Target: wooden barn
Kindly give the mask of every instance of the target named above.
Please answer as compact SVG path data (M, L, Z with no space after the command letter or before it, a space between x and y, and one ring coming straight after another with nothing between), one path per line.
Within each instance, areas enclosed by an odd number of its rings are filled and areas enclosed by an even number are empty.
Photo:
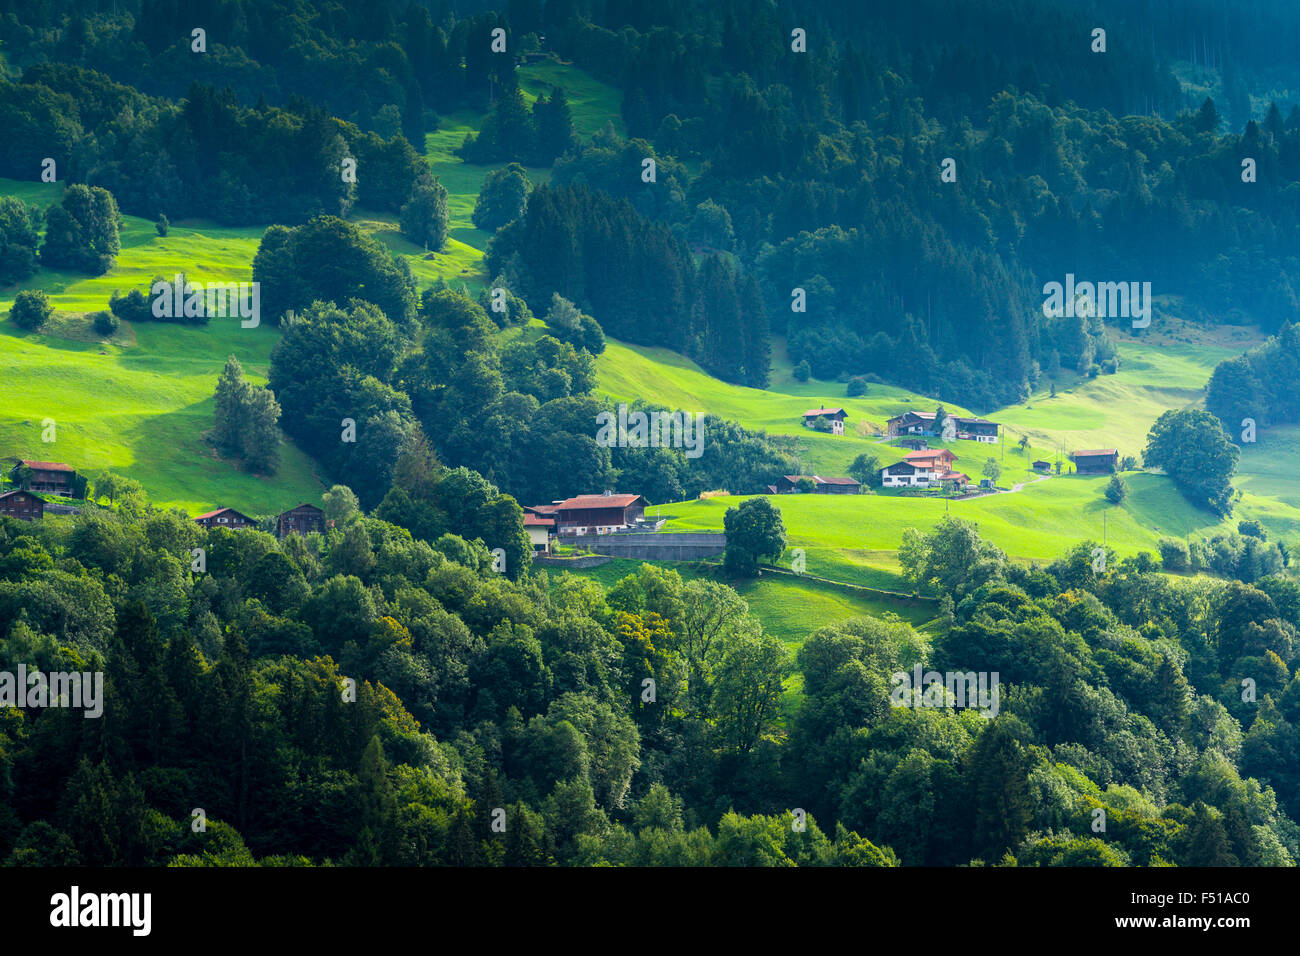
M1119 458L1117 449L1092 449L1073 452L1070 456L1075 464L1077 474L1094 474L1113 473L1118 470Z
M256 521L232 508L223 507L196 517L194 520L202 526L208 528L222 527L235 529L256 526Z
M31 492L50 494L66 497L76 497L76 470L67 463L30 460L20 460L10 473L10 479L16 484Z
M322 533L326 531L327 524L323 510L315 505L301 503L294 508L286 511L277 516L277 536L283 538L291 533L306 534L313 532Z
M45 500L33 493L25 490L11 490L0 495L0 516L32 521L42 519L44 514Z
M643 514L647 503L641 495L605 493L601 495L575 496L556 505L555 517L557 533L564 534L606 533L632 527Z

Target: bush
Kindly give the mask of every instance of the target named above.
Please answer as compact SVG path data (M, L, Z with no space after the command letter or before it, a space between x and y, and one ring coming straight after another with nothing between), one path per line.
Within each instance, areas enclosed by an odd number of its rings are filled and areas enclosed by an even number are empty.
M1161 538L1158 543L1161 558L1164 569L1171 572L1180 572L1188 570L1190 566L1190 554L1188 545L1183 540L1168 538Z
M17 326L26 330L36 330L42 327L52 314L53 308L46 293L39 290L23 290L16 295L9 315Z
M170 224L168 219L165 214L160 213L158 219L155 224L155 228L159 237L166 237L169 232Z
M103 336L111 336L119 329L120 323L116 316L110 311L106 310L101 310L95 314L93 321L93 327L96 333Z
M800 382L807 382L812 374L807 360L802 360L793 368L793 377Z
M867 393L868 389L866 378L862 376L855 376L849 380L846 391L847 397L856 397L861 396Z
M1117 474L1113 475L1106 489L1105 494L1106 498L1113 504L1119 505L1128 493L1126 482Z
M1242 519L1238 525L1238 533L1243 536L1253 537L1263 541L1267 540L1267 532L1259 521L1252 519Z

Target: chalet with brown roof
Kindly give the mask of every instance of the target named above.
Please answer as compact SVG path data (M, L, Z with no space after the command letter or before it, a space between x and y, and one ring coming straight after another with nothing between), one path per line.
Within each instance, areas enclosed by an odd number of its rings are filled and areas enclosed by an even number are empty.
M934 437L942 434L935 429L936 413L911 410L887 420L887 435L891 437L924 435ZM962 440L971 440L986 443L996 443L998 438L1000 423L977 417L949 416L955 427L953 437Z
M76 470L66 463L31 460L20 460L11 471L10 479L25 489L33 492L51 494L67 497L76 497Z
M816 408L805 411L802 416L805 427L814 428L818 418L825 418L830 424L832 434L839 435L844 434L844 427L847 416L846 410L842 408Z
M1118 470L1119 456L1117 449L1090 449L1072 452L1070 456L1075 464L1075 469L1078 474L1096 474L1113 473Z
M577 496L558 503L554 513L557 533L570 535L595 533L604 534L633 527L643 515L647 502L642 496L631 494L606 494Z
M45 501L37 495L25 490L11 490L0 495L0 516L32 521L42 519L44 514Z
M256 526L256 521L232 508L223 507L196 517L195 521L205 528L214 528L219 527L236 529Z
M294 508L286 511L277 516L277 536L283 538L292 533L303 535L314 532L325 534L327 524L323 510L316 506L305 503L301 503Z

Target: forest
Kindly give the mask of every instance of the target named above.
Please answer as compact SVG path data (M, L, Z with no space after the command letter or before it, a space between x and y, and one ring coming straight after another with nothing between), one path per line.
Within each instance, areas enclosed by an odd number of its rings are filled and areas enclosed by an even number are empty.
M1299 424L1300 108L1282 95L1296 15L1280 0L1259 3L1223 33L1209 2L1091 0L879 3L790 0L459 0L81 0L63 5L0 0L0 178L65 184L50 207L0 197L0 284L107 276L142 226L165 238L173 220L247 230L268 342L256 386L235 356L207 355L216 383L203 452L270 483L291 457L325 492L326 530L302 535L203 526L120 474L101 473L78 512L29 522L0 514L0 670L103 673L102 717L54 707L0 705L0 866L1294 866L1300 855L1300 599L1287 543L1248 517L1201 535L1149 510L1159 550L1118 555L1103 536L1020 561L948 509L884 558L855 538L853 571L898 606L934 606L924 624L890 611L845 615L786 641L760 618L752 585L786 555L777 495L726 509L724 561L669 567L648 563L608 581L535 563L523 507L611 489L691 505L712 491L752 496L804 468L798 440L707 414L708 455L599 443L594 423L618 406L597 374L606 343L667 348L722 382L763 390L786 359L795 380L896 387L981 414L1024 401L1049 377L1107 381L1123 367L1119 341L1149 341L1123 317L1043 312L1043 286L1076 275L1152 284L1156 311L1208 332L1258 326L1260 343L1215 368L1202 408L1173 388L1147 435L1144 463L1200 514L1232 517L1247 419L1267 428ZM620 124L577 135L577 100L558 85L528 102L516 69L533 55L581 71L619 92ZM149 265L120 288L104 277L93 329L204 336L207 320L151 314ZM469 228L453 237L448 188L430 169L430 142L477 111L485 118L452 151L482 173ZM913 671L992 676L998 706L894 705L891 689ZM15 354L59 319L45 290L23 288L10 311ZM482 274L420 279L471 232L481 233ZM1220 97L1188 94L1173 61L1222 74ZM1116 474L1110 503L1131 492Z

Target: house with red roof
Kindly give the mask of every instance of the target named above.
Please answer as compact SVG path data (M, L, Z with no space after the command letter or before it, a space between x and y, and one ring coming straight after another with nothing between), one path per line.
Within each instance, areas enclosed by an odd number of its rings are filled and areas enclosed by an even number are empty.
M10 478L15 484L31 492L51 494L67 497L77 497L76 486L76 470L66 463L31 460L20 460L11 471Z
M556 522L554 517L545 517L525 510L524 519L524 526L532 544L534 553L547 554L550 550L550 539L555 533Z
M557 534L564 535L596 533L601 534L632 528L643 515L647 502L642 496L633 494L614 494L608 492L598 495L586 495L573 497L556 504L554 515Z

